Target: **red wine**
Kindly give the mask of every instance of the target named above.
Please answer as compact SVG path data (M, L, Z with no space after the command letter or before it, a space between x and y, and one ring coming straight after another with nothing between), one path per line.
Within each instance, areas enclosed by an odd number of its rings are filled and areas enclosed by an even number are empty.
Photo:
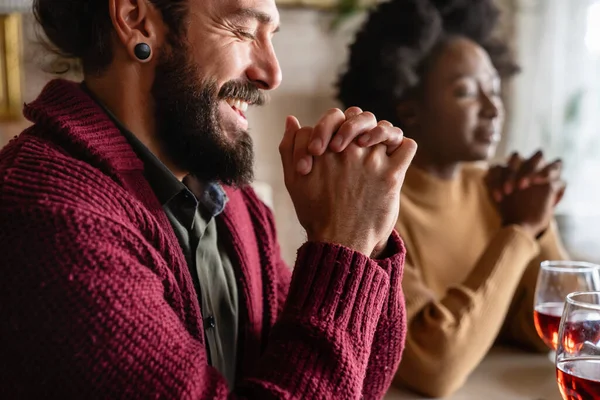
M572 354L580 351L586 342L596 345L600 339L600 320L598 314L586 312L582 312L570 315L570 321L565 326L565 331L563 335L562 344L564 351Z
M570 316L570 321L566 325L562 344L564 349L571 353L578 351L579 347L586 341L596 343L600 338L600 320L598 315L594 313L582 312ZM546 303L536 307L534 314L534 320L536 329L539 335L548 347L554 350L557 349L559 330L563 305L560 303Z
M593 400L600 399L600 357L596 358L592 358L570 359L559 361L557 365L557 380L561 394L564 400Z
M540 337L549 348L556 350L558 341L558 337L560 322L564 306L564 303L546 303L535 307L534 313L534 321L537 332Z

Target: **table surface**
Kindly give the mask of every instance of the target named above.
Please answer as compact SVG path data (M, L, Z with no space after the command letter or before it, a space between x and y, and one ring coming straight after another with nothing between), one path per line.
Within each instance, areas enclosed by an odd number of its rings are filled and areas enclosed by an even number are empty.
M497 400L561 400L555 376L555 367L547 355L525 353L507 349L493 348L476 370L471 375L464 386L452 396L446 398L446 400L469 400L474 399ZM391 388L384 400L416 400L424 398L406 390Z

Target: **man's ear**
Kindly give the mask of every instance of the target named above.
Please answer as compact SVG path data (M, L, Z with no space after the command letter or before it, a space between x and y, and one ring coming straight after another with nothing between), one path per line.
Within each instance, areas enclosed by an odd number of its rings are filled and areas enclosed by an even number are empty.
M149 62L160 47L164 39L164 35L166 31L160 12L148 2L143 0L109 0L109 11L118 42L126 49L127 53L131 59L140 62ZM149 55L143 59L139 57L139 44L145 44L150 48L148 49ZM138 46L138 54L136 54L136 46Z

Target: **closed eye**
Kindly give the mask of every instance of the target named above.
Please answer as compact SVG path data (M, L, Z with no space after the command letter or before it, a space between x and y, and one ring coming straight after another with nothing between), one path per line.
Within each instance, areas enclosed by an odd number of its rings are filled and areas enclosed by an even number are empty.
M471 97L476 95L477 94L476 91L471 88L459 88L455 90L455 95L458 97Z
M237 30L236 33L237 35L246 39L253 40L257 39L256 38L256 36L254 33L242 30Z

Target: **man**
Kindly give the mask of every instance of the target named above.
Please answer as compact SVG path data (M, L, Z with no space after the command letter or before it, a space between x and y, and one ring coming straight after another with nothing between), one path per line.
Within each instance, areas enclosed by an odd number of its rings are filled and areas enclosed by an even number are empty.
M278 28L278 14L273 0L35 0L34 12L48 38L61 54L81 60L85 83L50 82L37 100L25 107L25 115L35 124L0 152L0 279L2 283L1 334L4 346L0 388L3 397L154 398L357 398L382 398L401 357L405 333L404 303L400 284L404 257L403 244L393 229L398 213L400 186L417 146L392 125L356 108L328 111L314 128L302 126L289 116L280 149L287 187L309 241L300 248L293 275L280 258L272 215L247 185L252 179L252 142L247 132L246 107L264 102L264 92L278 87L282 75L270 40Z

